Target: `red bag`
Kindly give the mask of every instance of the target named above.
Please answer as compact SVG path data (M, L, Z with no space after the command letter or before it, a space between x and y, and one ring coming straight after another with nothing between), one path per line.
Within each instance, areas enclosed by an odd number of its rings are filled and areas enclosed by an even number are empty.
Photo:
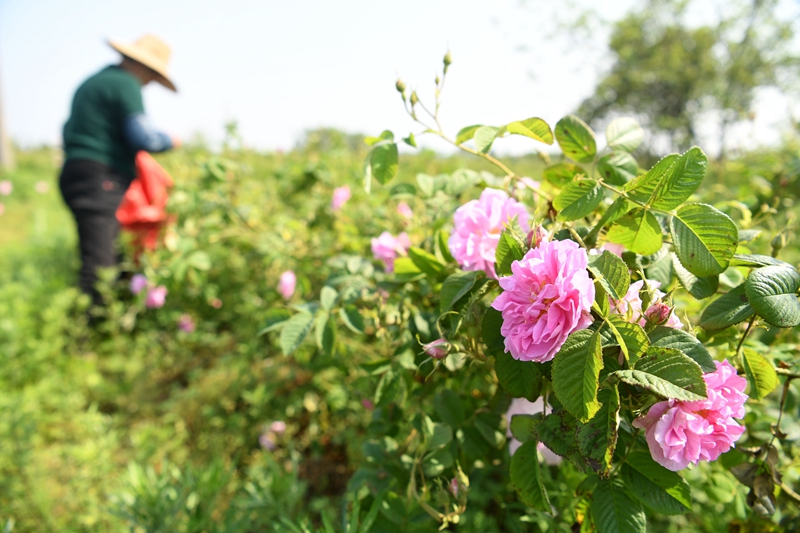
M116 216L123 230L129 231L135 234L134 245L137 249L154 250L158 243L158 239L161 229L168 223L169 219L165 209L168 198L168 189L172 187L174 183L172 178L149 153L140 150L135 159L137 175L126 192L121 203L116 212Z

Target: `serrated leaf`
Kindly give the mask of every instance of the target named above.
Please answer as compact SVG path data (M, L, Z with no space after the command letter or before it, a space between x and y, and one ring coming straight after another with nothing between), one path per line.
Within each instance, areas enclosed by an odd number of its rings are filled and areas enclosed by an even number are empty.
M664 398L688 401L705 400L706 386L700 366L693 360L677 350L665 348L655 348L651 347L645 356L640 359L632 369L618 371L613 373L628 384L642 387Z
M668 287L672 282L674 270L672 262L672 258L673 254L667 254L645 268L646 279L660 282L660 287Z
M575 161L582 163L587 163L592 161L596 153L596 143L594 133L589 126L579 118L573 115L562 118L556 125L555 132L556 138L564 154Z
M629 496L624 489L622 480L618 478L608 480L601 480L593 492L593 500L591 506L591 511L594 523L598 533L646 533L646 518L644 510L641 504Z
M610 330L620 347L627 360L632 364L642 357L650 346L650 342L644 330L640 325L629 322L623 317L619 315L612 315L608 317L607 322Z
M569 221L577 220L586 216L594 211L603 199L603 189L595 180L578 180L565 185L553 201L553 207L559 212L558 215L559 220Z
M629 153L620 151L607 154L600 158L597 163L597 171L604 181L613 185L622 186L636 177L638 173L638 165L635 159Z
M759 400L764 398L776 388L779 383L778 376L773 365L763 356L750 348L745 348L743 352L743 359L745 374L750 385L749 396Z
M461 399L456 393L449 389L445 389L437 394L434 398L434 408L440 419L454 429L456 429L465 421L465 411Z
M549 125L541 118L534 117L521 121L517 121L507 124L503 129L512 134L522 135L544 143L550 145L553 143L553 135Z
M681 263L688 271L698 277L718 275L727 269L738 245L738 231L734 222L725 214L709 205L700 203L683 205L670 220L670 231L673 241L673 248Z
M627 292L630 285L630 276L628 267L618 256L604 249L600 254L594 256L590 256L589 260L588 269L603 286L610 297L615 300L619 300L624 297Z
M730 262L730 266L760 267L767 266L784 266L793 267L790 263L785 262L769 256L757 254L735 254Z
M370 159L371 173L379 183L386 184L396 176L398 169L398 149L395 143L376 145L371 152Z
M493 308L489 307L484 314L481 324L481 333L483 342L487 345L487 352L505 351L504 339L501 333L501 329L503 321L502 313Z
M668 327L662 325L657 327L649 333L650 345L654 347L675 349L694 360L701 368L705 372L712 372L717 370L713 359L708 351L697 338L682 330Z
M509 427L513 437L519 441L524 443L530 440L537 440L537 434L536 427L543 421L544 417L542 413L537 413L532 415L522 414L512 415Z
M644 130L634 118L622 117L611 121L606 128L606 137L607 143L610 148L632 152L640 145L644 138Z
M622 197L618 197L609 207L604 213L601 218L585 238L584 241L594 242L594 241L601 230L607 225L614 222L628 212L631 208L633 204L632 204Z
M481 271L459 271L447 277L443 283L440 294L440 312L444 313L450 310L454 304L470 291L474 287L476 280L484 273Z
M700 327L707 330L719 330L743 322L753 315L755 311L749 303L746 293L745 284L742 284L727 293L714 301L704 310L700 318Z
M601 338L599 332L588 330L580 330L570 335L553 360L552 377L554 390L563 407L579 420L584 423L591 419L600 408L600 404L597 399L597 393L599 385L599 373L603 366Z
M792 327L800 325L800 303L797 298L797 292L800 288L800 275L792 268L781 266L767 266L752 271L745 282L745 291L750 304L755 311L760 316L768 323L777 327Z
M578 446L581 453L591 468L602 477L607 477L612 464L614 452L616 446L618 434L620 401L617 386L602 390L598 393L598 400L602 403L602 407L588 423L579 425L577 432Z
M692 510L690 488L687 482L677 473L669 470L655 462L647 452L633 451L628 456L622 467L622 477L630 493L635 495L640 501L655 512L671 515L686 513Z
M495 254L496 258L495 271L498 277L512 274L511 265L515 260L521 260L524 256L524 252L522 248L515 238L507 231L503 231L498 242Z
M463 128L457 133L456 140L456 144L461 144L473 138L477 130L483 126L481 125L472 125Z
M315 331L315 335L317 346L328 356L332 356L335 350L336 336L336 323L330 316L329 312L320 312L316 318Z
M416 187L412 184L408 183L399 183L391 187L390 193L391 196L412 196L416 195L417 191Z
M422 173L416 174L416 180L420 191L424 197L429 198L433 196L435 192L435 181L433 177L429 175Z
M417 247L411 247L408 251L408 256L417 268L428 276L434 279L438 279L444 275L446 267L433 255Z
M355 305L347 305L339 309L339 314L342 321L349 329L355 333L361 334L364 333L364 319Z
M495 372L501 386L510 396L525 398L530 401L534 401L540 396L543 376L540 363L528 361L521 361L513 358L511 354L504 351L494 352L495 360Z
M663 241L661 228L655 216L651 213L642 209L636 209L617 219L606 234L606 238L613 243L620 244L636 254L647 255L655 253L662 248Z
M580 167L572 163L560 163L544 168L543 178L550 183L558 187L562 187L567 184L573 181L578 174L584 174L584 170Z
M510 470L510 478L521 499L527 505L542 512L551 513L551 506L544 485L541 478L537 446L535 439L522 444L511 459Z
M585 461L578 448L576 438L577 423L574 417L563 409L559 409L546 416L535 428L540 441L553 452L569 460L580 471L585 471Z
M410 257L398 257L394 262L393 267L394 273L396 276L405 275L410 276L419 275L423 273L416 265Z
M699 278L684 268L677 256L672 253L673 268L682 286L693 296L697 299L703 299L711 296L716 293L719 287L719 275L710 276Z
M478 151L482 153L488 153L491 149L493 143L500 131L500 128L489 126L480 126L474 133L473 140Z
M314 315L307 313L297 313L287 320L281 330L280 339L281 348L284 355L290 355L299 347L309 332L313 323Z
M645 203L657 209L670 210L685 202L697 189L705 176L708 164L708 160L705 154L698 147L694 147L682 155L672 154L659 161L650 171L628 183L625 189L633 200Z
M327 311L331 310L335 304L338 297L338 292L333 288L329 286L325 286L321 289L320 298L320 304L323 309Z
M264 319L264 324L262 328L258 333L258 337L270 331L273 331L282 327L285 323L293 314L287 309L281 308L273 308L266 311Z

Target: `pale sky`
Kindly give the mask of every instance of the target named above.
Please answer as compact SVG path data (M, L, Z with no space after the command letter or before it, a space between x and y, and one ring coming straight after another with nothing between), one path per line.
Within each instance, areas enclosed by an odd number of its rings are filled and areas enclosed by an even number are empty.
M562 116L572 112L592 91L605 60L607 33L598 33L592 46L570 53L568 36L558 36L551 11L562 3L545 0L406 0L399 2L368 0L283 0L0 0L0 81L6 113L6 125L13 138L24 146L41 143L58 144L74 90L86 77L119 58L104 42L108 38L131 42L147 31L161 36L173 49L171 72L180 92L176 95L154 84L143 90L147 112L160 127L188 139L197 131L213 141L221 140L224 122L237 119L245 143L262 149L291 148L305 129L327 126L374 135L387 128L404 137L414 127L404 113L394 83L398 74L428 101L443 54L449 48L455 61L447 78L442 115L446 128L453 133L463 126L477 123L498 125L538 115L553 125ZM779 138L775 122L786 116L786 102L777 102L767 93L761 99L756 127L761 137ZM591 3L611 19L623 15L637 0L599 0ZM526 151L529 140L521 139L496 147L501 151ZM752 127L743 133L745 140L753 134ZM445 148L434 141L430 147Z

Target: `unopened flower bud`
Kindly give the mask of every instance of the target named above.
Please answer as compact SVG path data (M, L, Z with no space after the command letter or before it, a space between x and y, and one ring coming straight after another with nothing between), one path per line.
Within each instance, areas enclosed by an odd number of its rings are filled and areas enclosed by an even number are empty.
M649 307L645 313L645 317L647 321L653 324L658 325L664 324L669 320L672 310L668 305L659 301Z
M436 76L435 80L435 84L438 86L439 85L441 81L439 76Z
M423 349L425 353L435 359L442 359L447 355L448 351L448 342L445 338L441 338L429 343L423 345Z
M406 91L406 86L404 82L400 79L398 79L396 83L396 90L402 94Z
M452 57L450 52L448 51L444 57L443 60L444 66L446 70L452 62Z
M772 256L776 257L779 251L784 248L787 243L786 235L783 231L773 238L771 242L772 250Z
M457 478L453 478L450 483L449 485L449 489L453 496L457 498L458 497L459 489L459 482Z
M410 98L410 102L412 106L416 105L419 101L419 99L415 91L412 91Z
M549 234L540 224L531 230L528 234L527 239L527 243L530 249L538 248L541 243L549 241Z

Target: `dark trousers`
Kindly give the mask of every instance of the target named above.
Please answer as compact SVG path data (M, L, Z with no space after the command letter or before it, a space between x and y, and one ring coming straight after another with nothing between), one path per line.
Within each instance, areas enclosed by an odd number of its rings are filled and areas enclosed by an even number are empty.
M102 305L102 299L95 286L98 268L114 266L119 263L119 256L115 244L120 228L115 213L132 179L119 174L109 166L90 160L67 160L63 168L59 181L61 192L65 202L72 212L77 224L81 262L81 268L79 274L79 286L84 293L89 294L96 305Z

